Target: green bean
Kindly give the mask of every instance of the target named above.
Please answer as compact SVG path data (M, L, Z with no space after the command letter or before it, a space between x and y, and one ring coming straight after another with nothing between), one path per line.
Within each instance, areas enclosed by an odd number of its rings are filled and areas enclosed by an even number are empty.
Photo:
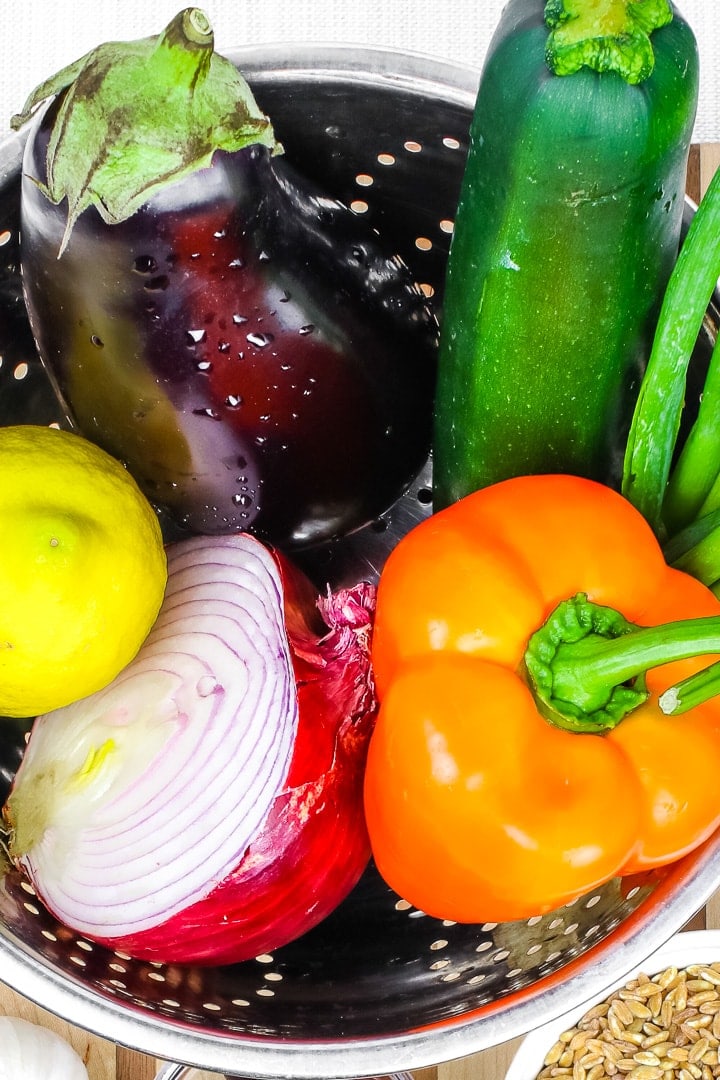
M708 586L713 585L720 577L720 511L715 511L707 515L698 518L681 532L671 538L663 547L663 552L667 562L675 568L690 574Z
M622 488L623 493L643 514L661 539L667 535L662 511L684 403L687 371L709 302L720 277L720 170L714 176L692 220L669 280L661 308L648 364L641 386L626 447Z
M705 380L697 415L670 475L663 506L663 518L669 534L673 535L698 517L711 512L720 506L720 408L720 337L715 344Z

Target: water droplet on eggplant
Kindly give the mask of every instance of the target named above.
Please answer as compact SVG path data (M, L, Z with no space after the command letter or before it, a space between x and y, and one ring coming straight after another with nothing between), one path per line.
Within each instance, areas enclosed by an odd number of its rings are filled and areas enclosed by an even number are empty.
M169 278L164 274L152 278L144 284L144 289L149 292L156 292L163 291L169 287Z
M247 316L237 313L233 313L232 320L235 325L243 325L249 321Z
M154 274L157 269L157 262L151 255L144 255L136 258L133 265L133 268L136 273L143 275Z
M187 332L188 344L191 346L205 341L207 336L205 329L192 329Z
M253 499L251 495L246 493L237 493L232 496L232 501L234 505L247 509L253 505Z
M304 325L300 327L299 332L302 336L308 335L314 332L315 328L314 324L309 323Z
M248 334L246 339L248 343L258 348L263 348L270 344L274 340L274 336L270 333L252 332Z
M220 421L221 417L217 410L216 410L211 407L202 407L204 408L192 409L193 415L200 416L204 416L216 421Z
M225 404L228 408L237 409L242 405L243 401L242 397L238 395L228 395L225 399Z

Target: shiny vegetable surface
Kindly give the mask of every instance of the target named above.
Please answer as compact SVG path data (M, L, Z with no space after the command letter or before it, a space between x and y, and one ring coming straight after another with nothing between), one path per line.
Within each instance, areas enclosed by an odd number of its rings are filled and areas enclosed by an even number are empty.
M393 503L425 462L430 445L437 337L435 318L403 262L359 216L302 177L282 153L270 124L234 66L213 51L213 32L198 9L186 9L156 39L104 45L39 88L15 123L22 125L47 98L55 95L31 125L23 168L21 254L25 295L38 350L55 379L69 414L83 433L126 462L150 499L192 532L221 533L247 529L282 547L312 545L365 525Z
M483 67L471 131L471 142L450 249L439 357L434 443L434 506L442 507L477 488L514 475L567 471L619 485L624 442L665 285L678 251L688 155L698 93L698 53L691 29L667 0L593 2L583 0L511 0L504 9Z
M169 546L167 592L158 621L134 662L105 690L36 720L4 811L11 833L10 852L50 911L72 929L130 955L159 962L217 964L240 961L281 946L311 928L334 909L356 883L370 858L362 805L363 768L375 707L369 657L369 633L375 590L363 585L320 598L293 565L248 535L197 537Z
M697 580L667 566L649 524L620 494L596 482L566 475L544 475L506 480L467 497L415 527L390 554L379 585L372 654L381 709L371 741L365 784L365 805L373 852L380 872L397 892L429 914L459 921L504 921L541 914L613 878L663 865L692 850L720 824L720 699L709 700L680 717L667 718L660 710L657 696L678 677L703 667L720 651L720 602Z

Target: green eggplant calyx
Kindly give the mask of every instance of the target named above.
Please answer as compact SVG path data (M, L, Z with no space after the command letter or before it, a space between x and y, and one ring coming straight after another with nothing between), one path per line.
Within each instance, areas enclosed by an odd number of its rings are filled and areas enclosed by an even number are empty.
M211 164L215 150L234 152L257 142L279 152L270 121L260 110L247 83L230 61L215 53L213 29L205 13L196 7L181 10L160 35L135 41L104 43L38 86L10 125L18 130L47 98L62 94L47 148L45 183L39 185L53 205L67 198L67 221L59 255L64 251L77 218L92 204L109 225L126 220L163 187Z
M669 0L547 0L544 14L545 22L550 31L546 47L546 61L553 74L570 76L584 66L599 72L615 72L631 85L641 83L650 76L654 67L654 51L650 36L653 31L669 23L674 16Z

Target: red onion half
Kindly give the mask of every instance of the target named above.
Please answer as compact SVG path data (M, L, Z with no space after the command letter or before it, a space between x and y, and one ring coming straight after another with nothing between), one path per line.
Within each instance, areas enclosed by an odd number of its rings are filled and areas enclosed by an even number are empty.
M163 962L232 963L272 950L304 933L331 912L357 882L370 856L362 806L362 776L376 706L368 650L375 588L365 584L319 598L307 580L286 560L246 534L186 539L169 547L167 593L158 620L135 660L105 690L36 720L4 812L11 829L11 852L50 911L71 929L133 956Z

